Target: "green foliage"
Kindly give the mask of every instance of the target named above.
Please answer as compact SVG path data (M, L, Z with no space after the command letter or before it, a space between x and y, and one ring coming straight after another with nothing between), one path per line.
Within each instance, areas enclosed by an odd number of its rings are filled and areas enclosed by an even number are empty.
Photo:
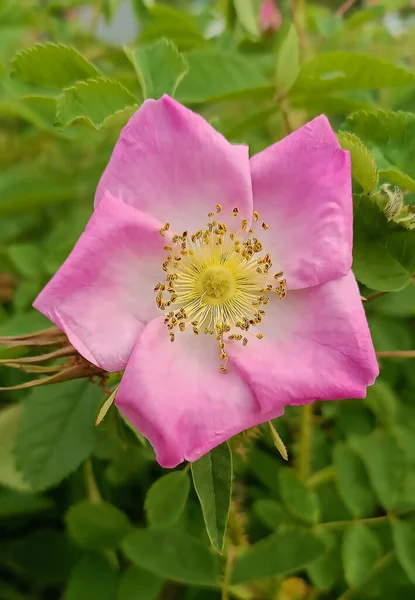
M178 471L160 477L150 488L147 493L145 503L147 518L150 526L155 529L164 528L168 528L176 524L184 511L190 488L190 483L188 474L183 471Z
M156 575L180 582L204 586L213 586L217 582L218 572L218 562L215 556L210 552L209 548L198 540L179 531L171 530L165 531L146 530L142 529L130 534L124 541L122 545L125 554L135 565L151 572Z
M132 50L128 50L127 53L137 73L144 99L149 98L158 99L164 94L174 96L178 86L188 71L188 67L186 61L173 44L167 40L163 39L145 48L138 47Z
M126 515L112 505L104 502L98 502L82 501L71 506L65 517L69 533L78 545L87 549L98 550L117 547L121 540L131 530L131 525Z
M276 85L278 91L284 93L288 92L295 82L298 76L300 70L299 53L299 43L297 31L294 25L291 25L283 42L277 57L276 70Z
M201 506L208 534L211 542L215 549L222 553L231 498L233 473L232 456L229 446L226 442L192 464L192 474L195 487Z
M29 334L50 327L50 322L31 307L34 297L61 266L85 227L93 209L94 192L121 130L143 101L169 94L206 119L233 144L247 144L253 156L323 112L327 115L342 147L351 154L354 198L354 272L359 284L376 351L391 352L415 350L415 160L415 79L413 66L415 23L410 1L355 2L341 15L345 2L277 0L283 21L278 31L259 31L259 0L224 0L220 2L120 0L3 0L0 4L0 336ZM120 381L120 372L31 390L2 391L0 405L0 600L217 600L220 596L242 600L310 600L318 597L327 600L412 600L414 596L415 450L414 359L380 356L381 376L364 399L314 403L309 421L304 420L304 407L288 406L271 432L267 423L231 440L191 465L180 465L176 471L161 471L149 443L111 403L99 427L94 426L99 409ZM29 363L32 373L7 366L14 357L29 359L51 347L0 347L0 387L15 386L42 376L38 363ZM49 371L78 361L77 356L44 362Z
M58 101L57 108L57 124L60 126L67 126L82 119L96 128L99 129L107 118L128 107L136 105L136 100L132 94L117 81L101 78L76 82L73 87L66 88Z
M43 489L56 484L78 467L80 463L90 455L95 443L94 423L101 396L100 390L86 381L79 380L62 384L58 387L52 386L34 390L24 404L22 417L20 421L15 445L16 462L24 477L35 489Z

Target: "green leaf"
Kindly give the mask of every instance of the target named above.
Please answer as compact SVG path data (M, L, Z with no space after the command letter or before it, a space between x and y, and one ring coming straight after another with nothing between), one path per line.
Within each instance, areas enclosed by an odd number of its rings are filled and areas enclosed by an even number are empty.
M140 35L140 41L145 42L157 41L161 38L166 38L170 40L181 50L183 50L205 45L206 41L195 20L190 14L183 11L175 9L162 3L158 3L148 8L148 22Z
M158 99L164 94L174 96L178 86L188 71L188 67L186 61L178 51L174 44L167 40L163 39L147 47L140 47L127 51L127 55L130 59L135 68L142 89L143 97Z
M11 76L15 78L35 85L58 89L62 89L72 85L78 81L99 76L98 70L73 48L62 45L48 43L44 45L37 44L18 53L13 59Z
M280 470L279 475L279 484L281 497L287 511L295 517L307 523L313 524L318 522L320 511L318 497L314 491L306 486L299 478L296 472L293 469L285 468Z
M0 484L18 490L31 490L30 485L23 479L22 474L16 469L16 460L13 451L16 433L23 414L23 408L22 404L15 404L4 408L0 412Z
M107 557L101 554L91 552L85 555L75 567L69 579L67 588L65 593L64 600L116 600L117 586L117 573Z
M81 546L89 549L98 550L117 547L125 535L130 532L132 526L127 516L116 507L106 502L99 502L95 503L85 500L71 506L65 517L66 523L70 534L75 541Z
M355 451L359 454L367 469L369 475L369 479L382 505L388 510L393 510L399 507L405 484L405 456L403 450L400 448L395 439L391 434L381 430L375 430L371 435L362 437L358 436L354 436L350 438L350 443Z
M325 552L321 555L306 568L312 582L319 590L326 591L330 590L334 585L342 576L342 566L338 540L335 535L328 531L322 529L316 533L325 547Z
M296 28L292 23L289 28L286 36L282 43L278 53L276 65L276 80L277 90L282 93L285 93L289 91L295 82L300 71L299 48L299 42Z
M185 58L189 66L189 72L177 88L176 96L179 101L186 104L195 104L228 99L234 97L251 98L269 96L275 92L274 88L270 86L266 78L261 74L256 66L240 55L214 51L203 50L184 53Z
M274 530L283 523L289 522L291 519L281 504L271 499L261 498L254 503L254 511L259 518L269 529Z
M410 581L415 585L415 526L411 523L398 519L392 519L392 530L395 549L398 560Z
M244 29L255 38L259 37L259 32L257 10L257 6L255 5L253 0L233 0L233 2L237 17L239 22Z
M117 600L155 600L159 597L163 584L163 579L147 571L134 566L133 566L124 571L120 579L117 597Z
M371 153L359 138L353 134L345 132L339 132L338 136L339 142L342 148L349 151L351 158L353 175L360 184L367 195L374 190L378 183L378 175L376 163Z
M58 99L56 120L58 125L65 127L74 122L83 121L98 129L103 125L104 121L118 112L130 106L136 106L136 99L131 93L118 82L113 80L101 78L77 82L71 87L64 90L62 96Z
M176 524L180 518L185 508L190 489L190 482L187 472L181 471L176 471L163 476L153 483L147 493L145 501L145 506L147 517L149 524L152 528L168 528Z
M23 276L30 279L37 278L42 275L44 271L42 267L42 254L39 247L29 244L10 244L7 250L10 259L17 271Z
M393 425L396 420L396 414L398 406L398 400L393 390L385 381L377 380L375 384L367 389L367 394L365 402L375 415L379 424L387 427Z
M324 545L314 533L297 528L289 528L279 531L256 543L235 561L231 583L238 584L292 572L299 570L318 558L325 550Z
M370 576L381 554L381 546L379 540L370 528L363 524L357 523L350 526L343 535L342 553L345 578L349 586L357 586L363 584Z
M107 23L110 23L113 19L117 12L120 6L121 2L121 0L103 0L102 7L102 11L104 15L104 17Z
M43 489L56 484L73 471L90 455L96 439L95 420L102 394L98 387L85 380L77 380L33 390L24 403L24 410L16 438L15 452L17 465L26 480L36 489Z
M43 496L26 492L11 490L0 490L0 518L8 518L12 516L32 514L49 510L54 506L51 500Z
M415 236L410 232L396 230L387 221L385 216L378 207L376 203L367 198L355 198L354 207L354 229L353 270L357 279L372 289L384 291L396 291L405 287L411 280L411 276L415 269Z
M161 577L192 585L210 586L216 584L218 576L218 564L217 557L212 554L207 547L197 539L175 530L161 531L142 529L130 534L121 544L126 555L135 565Z
M231 449L225 442L192 464L192 474L195 488L201 505L207 531L212 545L218 552L222 552L224 543L232 491L233 470Z
M359 518L371 516L376 503L376 499L367 481L367 473L364 465L358 455L345 444L337 444L334 451L334 464L337 488L343 501L354 517Z
M415 83L415 75L412 71L366 54L339 51L335 52L324 52L319 54L301 68L297 81L290 92L294 94L308 92L321 93L371 89L394 87L409 85Z
M365 143L375 156L382 176L405 189L414 189L415 167L413 159L415 151L415 115L411 113L377 110L365 111L361 110L354 113L346 120L341 128L357 135Z

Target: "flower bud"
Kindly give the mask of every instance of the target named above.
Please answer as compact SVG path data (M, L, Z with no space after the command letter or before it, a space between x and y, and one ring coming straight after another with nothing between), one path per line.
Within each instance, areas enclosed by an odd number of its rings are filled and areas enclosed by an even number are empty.
M260 30L264 33L266 33L278 30L281 26L282 22L282 15L276 3L276 0L263 0L260 8L259 15L259 22Z

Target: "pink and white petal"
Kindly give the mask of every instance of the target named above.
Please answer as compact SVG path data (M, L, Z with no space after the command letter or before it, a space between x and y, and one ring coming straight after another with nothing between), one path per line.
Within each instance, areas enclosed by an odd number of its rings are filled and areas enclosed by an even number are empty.
M146 322L158 314L153 288L163 275L161 266L166 257L163 248L166 238L161 237L158 230L160 224L107 193L93 214L85 230L66 261L34 302L34 307L42 313L64 331L75 348L89 361L109 371L117 371L125 367L138 335Z
M209 336L196 336L189 330L177 333L175 341L171 342L162 317L148 324L138 340L127 367L116 398L116 404L120 410L142 434L148 438L155 450L158 462L165 468L174 467L184 460L193 461L234 435L258 423L260 408L250 387L240 376L237 370L232 368L227 375L219 371L220 361L217 343ZM278 412L272 416L279 416Z
M133 116L123 130L98 186L95 201L97 206L107 190L132 206L150 214L164 223L168 222L175 233L180 233L184 230L195 231L206 226L208 213L215 210L216 203L223 207L221 218L233 227L243 219L251 219L253 208L248 147L232 145L202 118L168 96L164 96L159 100L147 100ZM231 219L233 207L239 207L240 219Z
M285 405L309 403L314 400L330 400L365 397L367 386L372 385L378 374L379 369L360 295L354 276L351 271L346 276L315 287L289 292L284 300L273 299L266 308L263 331L264 337L260 340L253 335L249 336L248 345L244 348L235 342L228 343L226 350L232 362L253 389L264 413L281 410Z
M286 276L288 289L296 289L317 285L346 274L351 267L352 259L352 209L350 154L341 149L326 117L320 116L282 140L271 146L251 159L251 171L255 210L259 212L261 219L269 225L270 229L261 234L261 240L272 258L276 270L283 270Z

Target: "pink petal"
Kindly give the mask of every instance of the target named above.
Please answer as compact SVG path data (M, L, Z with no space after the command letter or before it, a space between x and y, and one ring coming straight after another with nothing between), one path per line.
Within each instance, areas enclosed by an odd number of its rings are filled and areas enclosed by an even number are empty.
M283 19L281 11L279 9L275 0L262 0L259 12L259 23L261 31L265 33L271 31L276 31L281 27Z
M265 250L270 252L274 265L285 272L288 289L296 289L320 284L346 274L351 267L352 259L352 207L350 155L341 149L326 117L320 116L284 139L251 158L251 170L255 209L270 227L261 237Z
M267 305L263 328L264 338L260 341L252 334L245 349L236 343L229 344L226 351L256 394L264 413L281 409L288 404L304 404L315 400L328 400L365 397L367 386L372 385L378 374L379 370L358 288L351 270L346 276L312 288L288 292L284 300L275 299Z
M129 204L152 215L164 223L169 222L174 232L180 233L184 230L195 231L206 226L208 212L214 212L217 203L223 207L221 218L228 219L234 207L238 207L241 218L251 219L252 209L252 194L247 147L231 145L201 117L167 96L163 96L159 101L147 100L133 116L123 131L97 189L95 203L99 203L105 193L109 191Z
M116 371L124 368L140 331L145 323L158 314L153 289L157 281L164 279L161 265L165 258L163 246L166 242L159 234L159 223L108 194L102 200L67 260L37 298L33 306L64 331L75 348L89 361L109 371Z
M219 370L220 360L217 343L212 337L204 335L195 336L190 329L176 335L175 341L171 342L162 317L148 324L139 339L127 366L116 400L117 407L150 441L156 451L157 459L162 466L167 468L174 467L185 459L193 461L237 433L266 419L259 417L260 408L250 387L240 376L235 368L226 375ZM273 416L281 414L277 410Z

